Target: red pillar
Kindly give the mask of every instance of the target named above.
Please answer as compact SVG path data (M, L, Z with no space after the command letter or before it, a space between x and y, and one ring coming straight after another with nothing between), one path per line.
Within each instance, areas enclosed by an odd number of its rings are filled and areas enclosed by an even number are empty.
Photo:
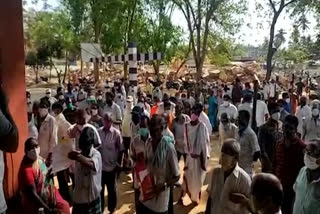
M22 0L0 0L0 78L7 93L9 98L9 108L19 130L19 144L18 151L11 156L11 154L5 154L5 160L6 164L4 186L7 202L17 194L18 186L17 175L24 152L24 142L27 136L28 130L27 124L26 101L26 95L24 57L24 43L22 9Z

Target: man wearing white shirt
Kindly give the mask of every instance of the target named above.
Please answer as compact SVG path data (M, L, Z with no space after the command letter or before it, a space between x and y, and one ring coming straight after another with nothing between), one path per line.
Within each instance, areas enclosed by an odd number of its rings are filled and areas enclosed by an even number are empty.
M52 160L52 152L53 148L57 145L57 127L55 118L49 114L50 103L48 99L49 98L42 98L40 102L39 114L40 118L40 126L38 138L38 141L40 149L40 156L46 160L46 165L50 167Z
M71 126L71 124L67 121L65 117L62 113L63 109L63 106L59 103L54 103L52 106L52 113L56 120L56 124L58 128L57 134L58 140L58 144L63 144L65 145L72 144L72 147L75 148L74 139L71 139L68 134L68 130ZM57 172L57 176L59 184L59 191L61 195L64 199L70 203L71 203L71 196L69 191L68 182L69 178L68 169L67 169Z
M198 104L199 106L200 109L201 107L201 112L199 116L199 121L204 123L208 130L209 136L212 134L212 127L209 119L207 115L203 110L203 106L202 104Z
M258 93L257 96L257 101L256 114L256 118L257 126L258 128L264 124L268 120L269 114L268 108L266 104L262 99L261 93Z
M297 109L296 116L298 118L299 122L298 129L297 128L298 133L303 134L303 126L306 121L310 121L309 120L312 116L312 112L310 107L307 104L307 97L303 96L300 99L300 105Z
M265 101L269 100L270 90L270 85L268 81L264 81L264 85L263 89L264 99Z
M219 107L218 113L217 117L219 121L222 114L223 113L227 113L228 117L229 115L230 120L235 121L237 119L238 115L238 111L236 107L236 106L231 103L231 97L227 94L223 96L223 102Z
M279 98L275 96L280 92L281 87L280 89L280 87L272 78L271 83L269 86L270 87L269 94L269 98L277 98L275 99Z
M249 112L250 116L249 126L250 125L251 127L252 121L252 114L253 108L252 99L253 97L251 93L249 92L250 93L245 93L243 99L243 103L238 106L238 111L244 110Z
M121 108L113 101L114 99L114 94L111 92L107 92L106 95L106 104L104 108L104 113L109 113L112 115L113 125L113 126L119 130L120 130L120 125L122 122L122 117Z

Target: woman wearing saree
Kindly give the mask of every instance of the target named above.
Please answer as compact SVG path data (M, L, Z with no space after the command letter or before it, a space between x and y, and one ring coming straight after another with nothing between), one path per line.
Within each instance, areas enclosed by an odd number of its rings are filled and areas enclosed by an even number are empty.
M50 173L48 171L44 161L39 155L39 146L37 141L33 138L29 138L25 143L25 155L22 161L19 172L19 186L22 198L22 208L24 213L33 214L38 214L40 207L44 209L45 213L49 213L70 214L70 209L68 203L64 201L54 185L52 177L49 177Z

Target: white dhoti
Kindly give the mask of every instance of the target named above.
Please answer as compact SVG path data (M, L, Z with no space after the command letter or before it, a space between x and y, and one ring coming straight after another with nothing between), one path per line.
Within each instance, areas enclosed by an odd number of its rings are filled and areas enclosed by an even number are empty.
M188 194L192 201L198 203L200 202L201 190L201 188L204 182L206 173L201 167L201 165L200 158L193 158L189 155L187 156L186 165L186 169L184 173L183 183L182 188L184 192Z
M196 126L187 125L187 136L188 152L186 160L186 165L185 169L183 182L182 187L183 191L188 194L192 201L198 203L200 202L201 190L205 177L206 171L202 169L207 166L208 154L209 137L207 129L203 123L199 122Z

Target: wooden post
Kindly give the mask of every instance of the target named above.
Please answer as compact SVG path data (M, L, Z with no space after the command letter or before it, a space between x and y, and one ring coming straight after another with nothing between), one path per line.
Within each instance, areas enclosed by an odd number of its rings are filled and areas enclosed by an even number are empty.
M257 131L257 126L256 117L257 101L257 95L259 88L259 82L256 78L256 80L254 80L254 95L253 104L252 119L252 128L256 133Z
M27 137L28 133L27 117L26 98L25 73L24 48L23 21L22 14L22 0L0 0L0 53L1 60L0 78L2 81L3 86L9 98L9 109L18 128L19 134L19 144L18 151L13 154L5 154L5 176L3 184L7 203L10 206L11 199L18 194L18 172L21 161L24 155L24 143ZM17 203L13 205L17 208Z

